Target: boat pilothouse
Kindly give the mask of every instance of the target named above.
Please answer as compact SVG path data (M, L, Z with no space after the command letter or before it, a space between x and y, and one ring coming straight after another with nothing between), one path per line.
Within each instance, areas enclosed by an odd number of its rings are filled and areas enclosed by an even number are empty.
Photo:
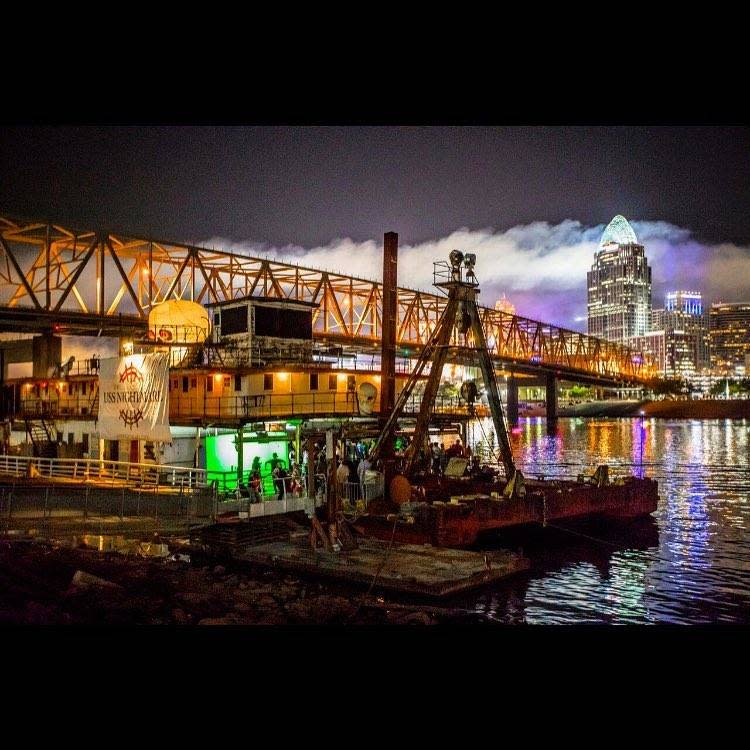
M301 301L270 298L247 297L243 299L206 305L212 314L213 330L213 343L222 349L226 363L235 366L262 367L268 364L299 363L309 363L313 361L313 314L319 305Z

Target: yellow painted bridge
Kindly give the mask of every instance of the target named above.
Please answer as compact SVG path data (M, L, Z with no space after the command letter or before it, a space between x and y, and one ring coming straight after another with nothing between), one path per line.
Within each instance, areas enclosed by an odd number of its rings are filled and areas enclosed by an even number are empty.
M155 304L172 299L187 299L203 303L227 301L249 296L295 300L318 304L313 316L314 338L338 344L378 347L382 325L382 284L377 281L270 260L172 242L117 233L75 229L43 221L26 221L0 215L0 330L33 331L51 330L64 334L100 333L107 336L145 329L148 312ZM482 307L482 320L492 356L500 366L532 374L554 373L556 377L606 384L641 383L657 375L653 362L640 351L547 323ZM426 343L447 301L439 294L398 287L397 343L406 357Z

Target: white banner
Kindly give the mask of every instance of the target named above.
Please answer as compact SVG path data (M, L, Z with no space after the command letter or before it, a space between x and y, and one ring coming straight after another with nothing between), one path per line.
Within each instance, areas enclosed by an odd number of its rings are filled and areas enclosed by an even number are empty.
M154 353L102 359L100 363L99 382L99 402L98 427L100 437L108 440L127 439L143 439L152 441L171 442L169 423L169 355L165 353Z

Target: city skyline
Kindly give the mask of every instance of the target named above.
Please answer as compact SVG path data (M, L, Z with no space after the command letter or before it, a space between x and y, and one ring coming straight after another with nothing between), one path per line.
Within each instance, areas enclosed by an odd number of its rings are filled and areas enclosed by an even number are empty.
M620 344L630 345L650 356L663 377L684 380L694 390L704 391L712 387L717 378L730 376L745 376L750 368L750 303L708 301L708 309L704 309L702 292L697 290L666 290L662 307L652 307L652 270L648 263L647 249L624 216L617 214L603 231L593 264L587 274L587 290L588 300L587 329L589 334Z

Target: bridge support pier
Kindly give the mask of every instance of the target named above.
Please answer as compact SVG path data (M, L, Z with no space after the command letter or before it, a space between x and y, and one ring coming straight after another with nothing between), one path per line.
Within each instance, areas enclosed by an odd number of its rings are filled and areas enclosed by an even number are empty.
M55 367L60 364L62 357L62 337L50 334L45 334L41 336L35 336L32 343L33 353L33 378L43 378L50 377Z
M518 384L513 374L511 373L507 380L507 413L508 421L511 426L514 426L518 424L519 417L518 398Z
M545 378L546 392L546 414L547 430L548 434L555 434L557 427L557 399L556 380L554 374L548 373Z

